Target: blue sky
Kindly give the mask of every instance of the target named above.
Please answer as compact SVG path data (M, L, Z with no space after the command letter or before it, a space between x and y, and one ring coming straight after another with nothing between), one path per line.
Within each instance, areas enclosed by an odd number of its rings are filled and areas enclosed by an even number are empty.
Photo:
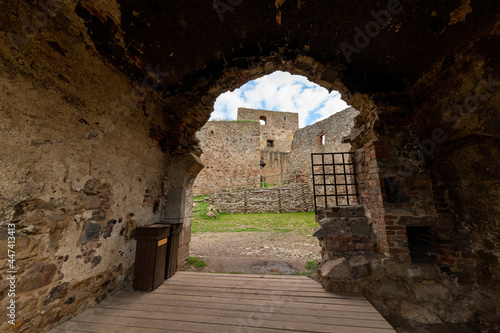
M324 119L339 111L343 110L349 106L340 98L340 94L336 91L329 92L325 89L309 81L305 77L284 72L278 71L271 74L249 82L238 89L221 94L216 100L210 120L220 120L224 119L235 120L237 116L237 111L238 107L243 107L276 111L296 112L299 113L299 127L303 127Z

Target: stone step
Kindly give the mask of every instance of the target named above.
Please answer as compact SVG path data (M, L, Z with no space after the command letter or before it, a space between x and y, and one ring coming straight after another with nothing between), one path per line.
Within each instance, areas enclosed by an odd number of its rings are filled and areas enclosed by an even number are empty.
M370 228L367 217L336 217L332 218L324 218L318 222L322 227L316 227L313 235L318 238L323 238L329 236L337 236L342 235L348 237L369 237L371 233Z
M366 216L363 206L359 205L351 206L334 206L318 208L316 216L316 221L320 221L325 218L346 217L362 217Z

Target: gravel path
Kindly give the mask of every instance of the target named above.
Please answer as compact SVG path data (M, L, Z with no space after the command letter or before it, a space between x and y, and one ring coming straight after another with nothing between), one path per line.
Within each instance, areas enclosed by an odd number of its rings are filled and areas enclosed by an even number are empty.
M201 233L192 235L190 255L200 258L208 264L200 271L207 272L229 272L283 274L294 274L298 272L304 272L306 262L320 258L320 248L315 237L302 235L291 232L225 232L223 233ZM186 270L198 270L191 267Z

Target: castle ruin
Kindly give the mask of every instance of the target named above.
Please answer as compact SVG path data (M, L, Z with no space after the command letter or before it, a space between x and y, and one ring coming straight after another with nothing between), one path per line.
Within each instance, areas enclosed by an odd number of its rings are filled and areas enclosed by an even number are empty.
M319 216L317 236L324 246L320 272L325 290L362 292L384 314L406 318L419 323L469 323L479 331L494 332L500 329L500 91L500 1L298 1L231 1L224 12L210 0L193 4L181 1L0 1L0 258L0 307L5 311L12 300L18 312L0 324L0 331L43 332L130 286L134 276L135 228L155 223L175 223L182 229L179 246L179 270L185 264L189 251L193 181L202 168L201 149L196 134L209 119L217 96L277 70L304 76L328 90L338 90L346 102L358 111L349 139L357 170L360 207L351 208L355 223L342 219L345 213L332 208ZM9 297L11 286L9 264L15 269L15 297ZM255 156L260 162L260 137ZM341 236L345 226L350 237Z
M205 166L196 179L193 188L193 193L197 195L228 191L239 188L258 187L266 176L273 181L285 180L287 172L287 165L294 133L298 128L298 113L282 112L244 108L238 108L237 121L210 121L196 134L200 141L200 145L204 152L201 159Z
M307 184L309 193L313 193L311 174L311 153L326 152L349 152L350 144L343 141L351 132L354 122L354 117L359 113L352 108L348 108L325 119L303 128L298 129L298 114L296 113L239 108L237 121L209 121L197 134L204 152L201 159L205 166L198 176L193 187L193 194L198 195L229 191L241 188L259 187L262 182L272 182L273 184L294 183L298 182Z

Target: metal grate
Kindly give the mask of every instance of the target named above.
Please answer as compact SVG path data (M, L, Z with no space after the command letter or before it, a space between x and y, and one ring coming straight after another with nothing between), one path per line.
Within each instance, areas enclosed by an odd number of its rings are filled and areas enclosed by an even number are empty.
M317 213L317 208L321 206L325 207L334 206L357 205L358 201L355 170L355 165L352 152L344 152L340 153L311 153L313 187L315 210Z

